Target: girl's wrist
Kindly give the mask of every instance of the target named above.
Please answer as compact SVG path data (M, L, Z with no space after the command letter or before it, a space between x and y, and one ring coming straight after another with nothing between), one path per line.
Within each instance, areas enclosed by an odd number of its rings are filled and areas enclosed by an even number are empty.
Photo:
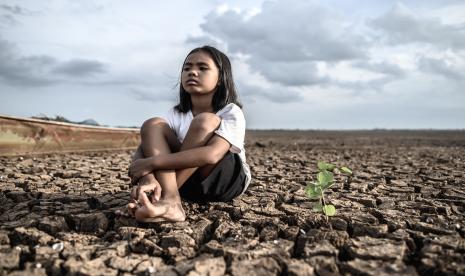
M158 165L157 158L155 156L151 156L153 157L150 157L150 164L152 171L153 171L157 169L158 169L157 166Z

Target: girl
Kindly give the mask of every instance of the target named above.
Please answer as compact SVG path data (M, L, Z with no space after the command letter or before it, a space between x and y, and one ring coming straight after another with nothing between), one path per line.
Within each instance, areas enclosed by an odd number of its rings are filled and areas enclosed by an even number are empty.
M184 221L186 216L181 203L181 197L195 202L220 201L229 201L246 190L251 178L249 167L246 162L244 149L245 121L234 85L230 61L227 56L212 46L204 46L190 51L183 63L179 98L180 102L163 117L148 119L141 127L141 143L129 168L129 174L132 183L139 183L131 192L131 201L128 205L129 212L139 221ZM147 197L146 192L151 192L151 198Z

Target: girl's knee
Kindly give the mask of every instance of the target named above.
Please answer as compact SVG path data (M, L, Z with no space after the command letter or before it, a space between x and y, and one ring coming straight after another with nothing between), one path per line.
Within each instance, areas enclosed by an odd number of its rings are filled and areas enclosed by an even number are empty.
M160 127L167 124L165 120L162 118L158 117L154 117L147 120L143 123L140 130L141 134L144 133L150 129L151 129L154 127Z
M217 115L212 113L205 112L199 114L194 117L191 123L191 127L195 128L198 130L212 131L218 128L221 122L221 118Z

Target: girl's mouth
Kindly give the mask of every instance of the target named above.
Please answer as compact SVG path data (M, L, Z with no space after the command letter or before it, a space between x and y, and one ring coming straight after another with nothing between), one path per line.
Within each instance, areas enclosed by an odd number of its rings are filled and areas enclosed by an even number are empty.
M185 82L187 83L185 84L190 85L198 85L199 83L195 80L189 80Z

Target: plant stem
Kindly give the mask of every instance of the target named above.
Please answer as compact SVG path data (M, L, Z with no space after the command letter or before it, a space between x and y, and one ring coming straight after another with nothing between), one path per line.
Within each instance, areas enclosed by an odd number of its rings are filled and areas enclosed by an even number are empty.
M323 212L326 218L327 223L329 220L329 219L325 211L326 203L325 204L324 194L324 190L321 190L322 194L322 197L321 198L323 202Z

